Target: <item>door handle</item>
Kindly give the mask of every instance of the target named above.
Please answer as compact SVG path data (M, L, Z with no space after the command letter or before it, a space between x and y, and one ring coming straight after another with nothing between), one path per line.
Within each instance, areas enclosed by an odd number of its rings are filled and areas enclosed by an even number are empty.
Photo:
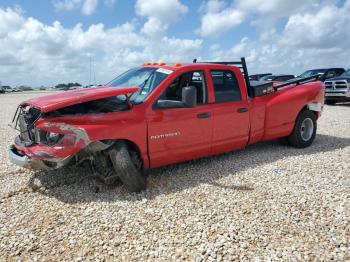
M243 108L238 108L237 111L239 113L243 113L248 112L248 108L242 107Z
M212 115L209 113L199 113L198 115L197 113L197 118L208 118Z

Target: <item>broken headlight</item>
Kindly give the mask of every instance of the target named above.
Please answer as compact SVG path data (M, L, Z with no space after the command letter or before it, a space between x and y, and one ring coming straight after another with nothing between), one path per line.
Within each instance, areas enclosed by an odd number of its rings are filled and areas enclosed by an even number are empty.
M46 143L49 145L53 145L57 144L62 137L63 135L56 133L51 132L47 132L45 136L46 139Z
M36 129L36 142L45 145L52 146L57 144L64 136L64 135L52 132L48 132L43 130Z

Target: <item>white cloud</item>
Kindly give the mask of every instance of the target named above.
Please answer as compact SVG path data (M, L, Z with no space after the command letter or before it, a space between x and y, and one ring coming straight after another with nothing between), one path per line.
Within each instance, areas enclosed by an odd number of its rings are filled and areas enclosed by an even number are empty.
M242 23L245 17L245 13L237 9L233 6L226 8L224 2L215 0L207 1L207 4L205 8L206 12L203 16L201 20L201 28L197 31L200 35L205 36L218 36L229 30L234 27Z
M168 1L160 0L137 0L136 5L136 12L140 15L146 17L153 17L159 20L164 23L170 23L175 21L180 15L185 13L188 11L188 7L184 5L178 0L166 0Z
M75 9L81 9L81 12L85 15L90 15L94 13L98 5L99 0L54 0L53 3L54 6L56 11L71 11ZM114 5L115 1L116 0L105 0L104 3L106 6L110 6Z
M85 0L85 1L82 7L82 13L86 15L91 15L96 9L98 4L98 0Z
M143 32L149 35L159 34L167 29L169 24L176 22L180 16L184 14L188 11L188 7L184 5L178 0L166 0L168 1L160 0L137 0L135 5L136 13L140 16L148 18L148 21L144 25Z
M298 9L308 7L308 4L313 3L317 3L317 1L307 0L295 0L291 1L279 0L271 0L263 2L260 0L236 0L236 7L241 10L246 12L253 13L271 14L284 15L289 14L293 12Z
M57 11L70 11L76 8L80 5L81 1L82 0L63 0L59 1L57 0L52 3Z
M331 5L329 6L325 6L316 12L312 13L298 13L291 16L288 21L285 28L283 42L295 46L301 46L306 48L310 47L319 48L329 48L334 47L334 43L337 46L349 47L350 43L350 6L345 6L341 8Z
M0 16L1 20L0 27L0 38L6 36L6 35L8 32L8 28L15 29L13 30L18 30L22 25L24 20L21 15L21 11L19 10L15 10L8 8L6 10L2 9L0 9Z
M168 25L167 24L163 24L161 21L156 18L152 17L150 17L145 23L143 26L142 31L144 33L151 36L160 35L162 35L168 27Z
M199 54L202 43L200 39L180 39L166 36L154 38L140 33L132 23L125 23L108 29L102 24L94 24L85 30L79 24L72 28L65 28L58 22L48 25L33 18L28 18L19 12L11 9L0 9L0 58L0 78L3 84L18 85L24 84L35 85L54 85L60 82L80 82L84 84L89 84L89 57L94 56L96 76L98 83L106 83L117 74L131 67L149 61L188 61ZM169 50L176 50L176 52L169 52Z
M210 0L207 2L203 2L202 6L201 6L200 10L209 13L213 13L220 12L225 6L226 8L227 3L225 1L217 0Z
M262 3L261 0L241 0L231 1L228 7L228 2L220 0L208 0L199 10L204 13L201 19L201 27L196 31L201 35L206 37L219 36L237 26L250 19L252 19L251 24L265 30L274 26L274 24L278 18L288 16L294 12L302 10L306 10L319 7L319 2L322 0L295 0L291 1L279 0L270 0Z
M248 66L252 74L259 72L290 73L299 74L308 69L320 67L350 67L350 61L346 58L350 57L350 21L350 1L348 0L341 8L331 3L324 4L322 8L295 13L289 17L285 27L281 33L277 33L274 29L269 30L263 33L258 40L252 40L245 37L238 43L228 50L224 50L216 48L212 48L212 54L215 60L224 60L236 58L243 56L247 56Z

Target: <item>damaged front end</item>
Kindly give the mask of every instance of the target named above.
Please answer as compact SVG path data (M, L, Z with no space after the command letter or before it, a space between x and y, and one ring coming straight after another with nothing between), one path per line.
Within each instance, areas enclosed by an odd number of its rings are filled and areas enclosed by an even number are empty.
M115 87L101 86L103 87L90 88L82 90L75 90L63 92L56 92L43 97L33 98L26 101L19 105L12 122L12 127L20 133L15 139L14 144L9 147L9 158L12 163L29 169L50 170L59 168L73 164L79 164L89 159L92 168L97 169L103 167L101 172L106 178L111 175L112 165L108 156L108 150L113 144L115 140L106 140L106 135L99 136L98 131L100 127L96 122L97 119L104 126L104 116L107 114L130 110L132 107L129 97L135 92L139 91L138 87ZM95 134L93 139L89 136L89 132Z
M11 162L15 164L26 168L33 169L49 170L59 168L67 165L74 160L74 151L80 150L81 146L87 146L90 142L86 133L86 132L74 127L60 123L41 123L47 128L38 128L37 124L40 118L42 120L43 114L39 108L26 104L22 104L18 108L12 122L14 128L20 132L18 136L15 138L14 145L11 145L9 151L9 157ZM83 138L83 142L81 143L79 138ZM57 128L51 128L57 124Z
M42 112L38 107L24 103L19 106L13 119L12 125L20 134L15 138L14 145L10 145L9 154L9 158L11 162L22 167L33 169L48 170L55 169L72 164L76 164L88 159L94 164L95 153L108 149L111 145L111 141L91 141L87 131L81 127L67 123L66 117L75 116L93 115L114 112L126 111L131 108L128 103L115 98L104 98L57 109L49 112Z

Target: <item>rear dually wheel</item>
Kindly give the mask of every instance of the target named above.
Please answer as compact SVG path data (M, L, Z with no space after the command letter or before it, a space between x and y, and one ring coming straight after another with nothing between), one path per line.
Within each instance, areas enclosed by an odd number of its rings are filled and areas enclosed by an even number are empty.
M308 110L304 110L302 111L301 111L297 118L293 131L290 136L289 135L287 139L289 144L290 145L297 148L304 148L310 146L313 142L315 138L316 134L317 126L316 116L312 111Z

